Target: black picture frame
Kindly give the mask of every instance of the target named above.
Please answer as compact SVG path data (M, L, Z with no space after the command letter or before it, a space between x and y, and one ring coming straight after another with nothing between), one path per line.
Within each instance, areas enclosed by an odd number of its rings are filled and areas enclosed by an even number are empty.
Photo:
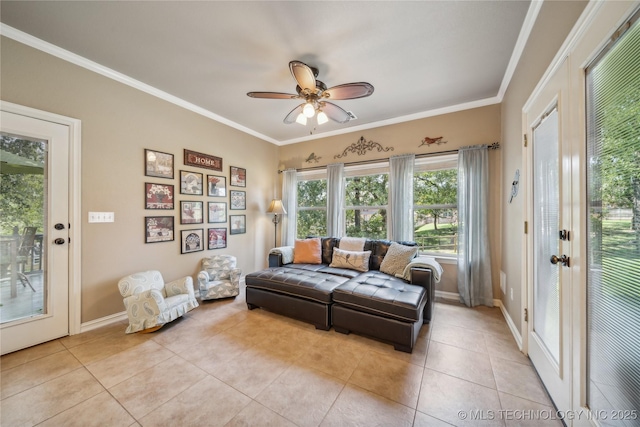
M150 149L144 149L145 175L159 178L174 179L174 155L172 154Z
M207 207L208 205L208 223L227 223L227 202L208 202Z
M170 184L145 183L145 209L152 210L174 210L174 185Z
M203 195L203 174L201 173L183 170L180 170L180 194L193 195Z
M180 224L201 224L204 222L203 217L203 201L180 201Z
M229 215L230 231L230 235L242 234L246 234L246 215Z
M237 187L246 187L246 169L234 166L230 166L230 185Z
M157 243L161 242L174 241L175 237L174 216L147 216L145 219L145 243Z
M226 186L227 179L225 176L211 175L207 175L207 195L210 197L227 197L227 184Z
M208 250L227 248L227 227L222 228L208 228L207 232L208 240Z
M204 229L195 229L181 230L181 254L203 251L205 242L204 239Z
M242 191L230 190L230 210L246 210L246 192Z

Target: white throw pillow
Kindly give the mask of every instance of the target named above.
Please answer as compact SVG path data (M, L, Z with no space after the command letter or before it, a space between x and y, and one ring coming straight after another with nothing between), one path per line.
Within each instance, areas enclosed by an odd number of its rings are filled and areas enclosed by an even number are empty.
M407 246L394 242L393 241L384 257L380 267L381 272L394 276L402 276L405 268L418 253L418 246Z
M369 262L371 251L367 251L359 252L342 250L334 247L332 260L330 267L351 269L356 271L365 272L369 270Z

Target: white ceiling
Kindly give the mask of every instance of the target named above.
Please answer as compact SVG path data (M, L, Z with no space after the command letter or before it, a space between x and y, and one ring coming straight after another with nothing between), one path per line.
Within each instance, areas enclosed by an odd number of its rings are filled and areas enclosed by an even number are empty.
M293 1L194 1L1 1L0 8L3 34L37 46L41 39L55 46L40 47L106 74L121 73L119 79L135 86L149 85L148 90L201 113L279 145L429 116L433 114L495 103L500 101L528 33L527 28L535 17L529 1ZM299 100L275 100L253 99L246 96L248 91L270 91L295 93L295 82L288 69L290 60L299 60L319 69L319 78L329 86L365 80L375 86L375 92L368 98L334 102L358 117L344 125L332 122L319 126L282 123L284 117L299 104Z

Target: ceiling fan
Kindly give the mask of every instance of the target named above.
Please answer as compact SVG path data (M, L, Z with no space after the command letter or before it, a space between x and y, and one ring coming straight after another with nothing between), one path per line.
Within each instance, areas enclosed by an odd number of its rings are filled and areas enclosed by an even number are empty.
M374 88L371 84L364 82L348 83L328 88L322 81L315 79L318 75L318 69L307 65L299 61L290 61L289 67L292 74L297 83L296 90L297 94L292 94L276 92L247 92L248 96L253 98L274 99L301 99L305 101L292 110L284 119L284 124L298 123L306 126L307 120L317 114L317 124L324 124L330 119L340 123L347 123L352 117L350 113L328 100L344 100L361 98L369 96L373 93Z

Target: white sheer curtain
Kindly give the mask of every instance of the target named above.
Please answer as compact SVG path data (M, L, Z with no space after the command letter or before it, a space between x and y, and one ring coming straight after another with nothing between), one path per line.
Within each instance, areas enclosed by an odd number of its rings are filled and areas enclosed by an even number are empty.
M344 164L339 163L328 165L327 170L327 235L330 237L340 237L344 234L345 224L344 212L345 192Z
M389 191L389 205L388 216L389 220L388 235L388 239L399 241L408 241L413 240L413 180L415 157L414 153L409 155L394 156L389 159L390 164Z
M283 177L282 198L283 206L287 214L283 216L281 231L282 235L281 240L281 246L293 246L294 244L297 233L296 229L297 205L297 173L295 169L288 169L283 172Z
M459 150L458 163L458 256L457 281L461 302L470 307L480 305L493 306L493 293L489 244L488 227L488 153L486 144L481 146L464 147Z

